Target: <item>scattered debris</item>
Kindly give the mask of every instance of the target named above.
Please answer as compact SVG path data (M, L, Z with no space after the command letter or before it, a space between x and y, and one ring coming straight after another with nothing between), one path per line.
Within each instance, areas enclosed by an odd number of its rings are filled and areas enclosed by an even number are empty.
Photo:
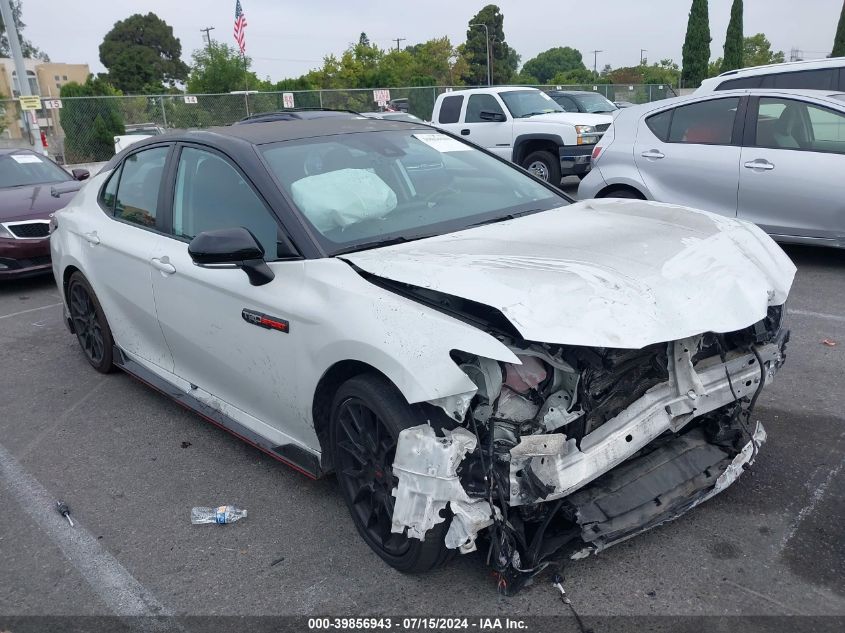
M59 499L56 503L57 510L62 516L66 518L71 527L74 527L74 523L70 517L70 509L68 505Z
M270 567L273 567L280 563L284 561L285 559L284 557L280 557L271 562Z
M184 449L189 447L192 446L192 443L188 441L182 441L181 444L181 448Z
M209 523L224 524L232 523L247 516L247 510L231 505L224 505L215 508L207 507L193 507L191 513L191 520L192 524L205 524Z
M820 342L824 345L830 347L834 347L838 345L837 341L827 338L825 338Z

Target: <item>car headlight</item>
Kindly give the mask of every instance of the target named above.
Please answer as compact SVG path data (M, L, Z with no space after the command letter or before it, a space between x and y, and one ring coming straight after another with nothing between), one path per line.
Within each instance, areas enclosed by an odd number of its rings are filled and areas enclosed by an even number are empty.
M601 135L597 131L595 127L590 125L576 125L577 139L577 145L589 144L593 144L597 143Z

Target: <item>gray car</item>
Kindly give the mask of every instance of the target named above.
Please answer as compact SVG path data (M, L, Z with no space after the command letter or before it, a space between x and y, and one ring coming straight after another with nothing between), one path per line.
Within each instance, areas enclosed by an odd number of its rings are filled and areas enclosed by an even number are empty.
M827 91L754 89L726 91L678 98L622 109L593 152L593 167L578 189L578 198L616 197L645 199L690 206L754 222L779 241L845 247L845 94Z

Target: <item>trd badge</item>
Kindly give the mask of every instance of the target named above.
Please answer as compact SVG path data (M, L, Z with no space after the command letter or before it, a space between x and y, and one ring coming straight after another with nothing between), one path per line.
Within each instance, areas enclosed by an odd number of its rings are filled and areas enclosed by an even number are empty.
M283 319L271 316L248 309L242 309L242 318L249 323L260 327L285 333L289 333L289 322Z

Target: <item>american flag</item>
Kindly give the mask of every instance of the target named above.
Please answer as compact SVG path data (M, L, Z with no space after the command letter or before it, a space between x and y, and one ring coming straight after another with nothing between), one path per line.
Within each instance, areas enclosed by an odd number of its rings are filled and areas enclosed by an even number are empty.
M241 54L244 54L245 50L245 28L247 25L245 14L242 9L240 0L236 0L234 30L234 37L238 44Z

